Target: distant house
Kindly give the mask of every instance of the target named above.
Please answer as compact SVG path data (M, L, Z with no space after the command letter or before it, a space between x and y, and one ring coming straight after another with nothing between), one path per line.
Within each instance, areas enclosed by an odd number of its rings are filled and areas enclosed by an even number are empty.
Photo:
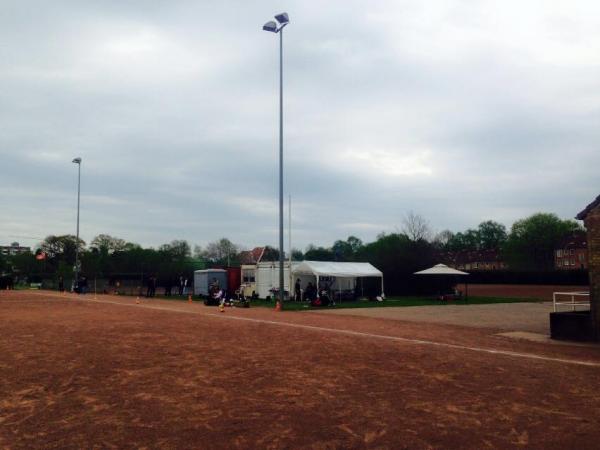
M256 290L256 277L257 265L263 257L266 247L257 247L248 251L244 251L240 253L241 275L241 286L245 296L251 296Z
M562 239L555 250L554 253L555 268L559 270L565 270L588 269L588 251L587 238L585 232L581 231L582 232L576 232Z
M244 251L240 253L240 264L245 265L254 265L261 261L265 251L265 247L257 247L248 251Z
M20 254L27 253L31 252L31 248L29 247L20 246L18 242L14 242L9 246L0 246L0 253L4 256L12 256Z
M439 254L438 257L443 263L450 267L458 270L473 271L481 271L500 270L508 268L502 260L498 250L480 250L478 251L470 251L448 252Z

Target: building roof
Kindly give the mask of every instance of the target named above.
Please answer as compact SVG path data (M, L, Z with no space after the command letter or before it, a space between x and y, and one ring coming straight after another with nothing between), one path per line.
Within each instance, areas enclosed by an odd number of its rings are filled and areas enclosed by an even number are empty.
M480 263L498 263L502 261L502 259L498 251L493 249L488 250L470 251L447 252L438 254L437 256L441 261L452 264L464 264L477 262Z
M245 265L249 265L256 264L261 261L265 251L265 247L256 247L253 249L248 251L244 251L240 253L240 263Z
M585 232L581 231L576 231L561 239L556 249L573 248L587 248L587 237Z
M579 213L577 215L575 218L579 220L584 220L591 211L600 205L600 195L598 195L595 200L591 203L583 210Z

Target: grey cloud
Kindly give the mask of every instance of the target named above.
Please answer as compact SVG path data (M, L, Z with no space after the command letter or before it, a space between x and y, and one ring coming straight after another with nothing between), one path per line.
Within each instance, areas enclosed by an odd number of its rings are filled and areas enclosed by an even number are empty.
M311 242L324 246L351 233L369 241L382 231L398 228L408 209L426 216L435 228L465 229L488 219L509 223L541 209L569 217L597 195L599 89L596 62L577 53L576 42L598 43L590 2L578 2L568 17L551 7L532 15L510 2L502 3L495 23L486 4L388 2L366 3L354 1L323 4L296 2L287 5L293 23L285 31L285 139L286 191L293 199L295 245L302 248ZM202 245L223 235L245 246L277 243L277 39L259 28L281 5L277 2L96 2L88 4L62 1L49 8L43 2L11 3L0 21L0 81L4 89L0 93L0 174L1 206L10 218L0 223L0 241L22 228L33 236L73 232L76 170L70 162L74 156L83 156L82 234L86 240L103 231L150 246L181 237ZM527 28L546 32L529 39ZM511 14L518 15L524 28L511 22Z

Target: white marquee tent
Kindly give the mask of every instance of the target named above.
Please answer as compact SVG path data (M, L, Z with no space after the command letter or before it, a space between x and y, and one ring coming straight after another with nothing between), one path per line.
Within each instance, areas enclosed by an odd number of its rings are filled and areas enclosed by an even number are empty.
M384 291L383 276L382 272L377 269L369 263L347 262L308 261L303 261L296 266L293 270L294 277L302 275L315 276L318 287L320 277L335 277L337 280L342 279L349 279L353 281L357 278L368 277L376 277L381 278L381 296L384 297Z

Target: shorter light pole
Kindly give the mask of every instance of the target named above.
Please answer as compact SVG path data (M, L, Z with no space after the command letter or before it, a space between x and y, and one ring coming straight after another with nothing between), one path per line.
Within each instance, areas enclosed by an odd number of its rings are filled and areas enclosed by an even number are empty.
M77 201L77 212L76 235L76 245L75 250L76 254L75 265L75 286L79 289L78 283L79 279L79 228L80 206L80 190L81 170L81 166L82 158L78 157L71 162L78 165L78 178Z

